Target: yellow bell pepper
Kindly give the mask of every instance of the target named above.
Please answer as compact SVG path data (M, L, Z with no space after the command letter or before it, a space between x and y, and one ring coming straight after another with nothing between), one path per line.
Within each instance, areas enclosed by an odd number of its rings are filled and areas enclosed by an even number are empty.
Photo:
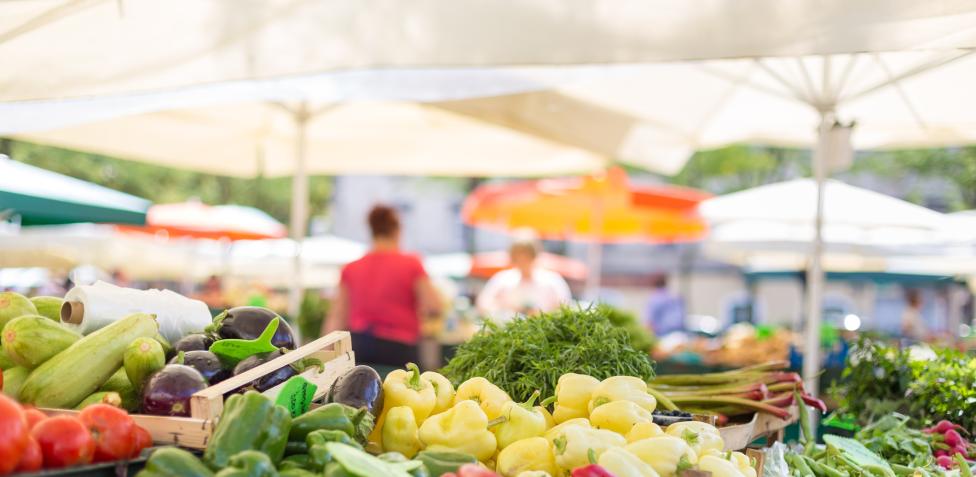
M373 429L368 438L369 442L382 443L382 430L388 410L394 407L403 406L409 407L413 410L416 423L420 424L431 414L436 402L436 396L433 386L429 381L421 379L419 369L415 363L408 363L405 370L394 370L387 375L383 383L384 403L383 409Z
M547 431L545 416L533 407L534 401L539 397L539 390L530 395L529 400L523 403L508 402L503 406L501 416L495 421L502 421L490 426L491 431L495 434L499 449L504 449L513 442L532 437L542 436Z
M454 399L455 390L452 383L445 377L437 372L427 371L420 375L421 379L430 382L434 389L436 398L435 405L431 414L437 414L445 411L452 407Z
M502 449L497 458L496 472L500 473L503 477L515 477L526 471L543 471L551 475L558 473L552 448L549 442L541 437L528 437L514 442Z
M558 437L553 440L554 453L557 466L562 470L568 473L577 467L584 466L590 463L591 451L593 459L598 459L603 452L609 448L625 446L626 441L622 436L614 432L578 426L570 426L563 429Z
M539 412L544 417L546 424L546 430L552 429L556 425L553 417L546 407L540 406L535 406L533 409Z
M553 474L543 471L524 471L519 473L516 477L553 477Z
M589 414L587 406L591 398L591 393L601 382L595 378L587 375L567 373L558 378L555 390L556 401L553 414L554 421L558 424L576 418L586 418Z
M512 400L507 393L496 386L483 377L474 377L462 383L457 389L454 400L455 405L464 400L472 400L478 403L487 416L490 421L501 416L504 405Z
M412 409L406 406L398 406L389 409L386 415L382 431L382 448L388 452L398 452L409 458L413 458L422 447L418 435L418 427Z
M702 456L713 450L720 452L724 450L724 442L717 428L707 423L696 421L685 421L672 424L665 430L665 434L684 439L695 452L697 455Z
M752 459L745 454L738 452L731 452L728 458L736 467L744 477L757 477L757 471L753 466Z
M629 376L615 376L606 379L593 389L588 406L589 412L604 404L616 401L631 401L650 412L654 411L656 407L656 399L647 392L647 384L640 378Z
M642 422L634 425L631 429L625 436L628 443L632 443L644 439L652 437L656 437L665 435L664 431L656 424L652 422L650 423Z
M676 437L664 435L666 436L653 437L637 441L623 448L628 451L652 467L662 477L673 477L681 471L692 468L698 460L698 456L684 440Z
M589 420L585 418L575 418L556 425L545 432L544 436L551 444L555 439L561 435L563 430L572 426L578 426L588 428L593 428Z
M734 463L720 457L712 455L706 455L699 460L698 467L699 470L704 471L711 472L712 477L745 477L738 469Z
M483 462L489 459L495 454L497 443L495 436L487 429L488 419L484 412L475 401L462 400L445 412L432 416L422 423L419 430L420 442L429 448L448 449L473 455Z
M613 401L595 408L591 413L589 419L592 425L596 428L609 430L622 435L628 434L637 423L653 423L653 417L651 412L630 401Z
M648 464L644 462L623 448L609 448L599 457L598 464L605 469L617 477L659 477L659 474Z

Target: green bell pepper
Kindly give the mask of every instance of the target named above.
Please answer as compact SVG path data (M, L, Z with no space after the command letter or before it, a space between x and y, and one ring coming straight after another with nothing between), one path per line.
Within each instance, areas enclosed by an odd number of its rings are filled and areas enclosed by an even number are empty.
M289 411L284 407L278 406L270 399L254 391L249 391L242 395L234 395L226 400L220 419L213 436L204 454L204 460L213 468L222 468L227 467L232 456L246 450L256 450L268 455L273 463L278 463L283 458L292 422Z
M308 470L297 468L290 468L279 471L278 476L281 477L320 477L320 474Z
M330 403L308 412L294 419L289 435L289 440L301 443L310 432L321 429L341 431L352 437L357 436L357 426L365 417L367 413L365 409L358 410L349 406L338 403Z
M297 454L295 455L285 457L280 463L278 467L280 470L291 469L301 469L308 470L312 468L310 456L306 454Z
M308 448L306 442L288 441L285 448L285 456L298 455L303 454L307 454Z
M278 477L277 470L269 457L262 452L254 450L246 450L236 454L229 459L229 466L222 469L216 474L216 477Z
M153 452L147 461L144 468L135 475L139 477L170 477L175 476L198 477L211 477L215 475L199 459L190 452L174 447L164 447Z
M421 461L431 476L439 476L445 473L456 472L462 465L470 463L475 464L478 462L476 457L472 455L463 453L446 451L427 451L426 450L418 453L415 459Z
M326 448L325 444L329 442L337 442L349 445L362 451L362 447L347 434L342 431L321 429L314 431L308 434L306 438L306 443L308 448L309 462L309 467L318 470L324 469L332 460L332 453Z

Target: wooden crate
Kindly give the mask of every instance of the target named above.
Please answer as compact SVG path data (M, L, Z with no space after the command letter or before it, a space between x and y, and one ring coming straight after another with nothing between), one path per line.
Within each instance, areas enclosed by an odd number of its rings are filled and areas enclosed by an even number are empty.
M759 437L778 438L785 428L797 421L798 413L797 405L792 405L790 409L790 417L784 420L772 415L761 413L756 413L750 422L736 425L718 428L725 444L725 451L744 449Z
M198 392L191 397L191 416L187 418L132 414L136 423L148 430L156 443L173 444L188 448L205 449L223 409L224 394L247 384L282 367L307 358L317 358L325 364L323 370L313 366L300 375L318 386L314 398L324 396L333 382L355 364L350 335L347 331L336 331L287 353L282 356ZM275 398L284 385L283 383L264 392L264 395ZM50 414L72 414L78 411L54 409L43 409Z

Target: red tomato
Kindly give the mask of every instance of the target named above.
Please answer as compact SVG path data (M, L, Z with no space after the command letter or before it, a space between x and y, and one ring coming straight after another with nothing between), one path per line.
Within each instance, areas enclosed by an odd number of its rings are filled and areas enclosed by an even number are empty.
M21 408L14 400L4 395L0 395L0 475L5 475L10 473L17 467L29 439L27 421Z
M93 404L81 411L79 418L84 425L88 428L95 442L94 462L104 462L129 458L133 451L135 437L134 432L136 426L132 418L123 410L107 404Z
M63 415L51 417L39 423L32 429L31 434L37 441L42 451L45 469L87 464L91 462L95 451L95 442L88 429L78 418Z
M47 419L47 415L40 411L35 408L25 408L24 413L26 417L28 425L28 429L32 429L38 423L46 419Z
M134 442L133 451L130 458L135 458L139 456L142 450L152 446L153 443L151 434L144 428L135 424L134 429Z
M16 469L17 472L32 472L40 470L42 468L43 460L43 456L39 445L36 440L29 436L28 443L23 452L18 466Z

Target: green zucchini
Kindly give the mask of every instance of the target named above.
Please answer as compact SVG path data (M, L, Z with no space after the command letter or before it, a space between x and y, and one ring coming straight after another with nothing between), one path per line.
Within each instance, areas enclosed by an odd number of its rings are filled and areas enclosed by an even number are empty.
M31 300L37 310L37 314L54 321L55 322L60 322L60 315L64 300L61 298L49 296L36 296L29 299Z
M163 347L155 339L143 337L135 339L126 347L123 357L123 367L130 382L136 390L141 390L150 375L161 369L166 363Z
M30 370L24 367L16 366L3 371L3 394L15 399L17 399L20 390L30 372Z
M124 351L129 344L137 338L154 336L158 330L158 325L153 315L137 312L84 337L38 367L30 374L20 392L21 401L41 407L66 408L73 408L102 385L122 366Z
M26 315L10 320L3 328L3 350L8 357L18 364L30 368L35 368L81 339L79 334L64 327L59 323L38 315Z
M6 370L14 367L18 365L13 360L9 358L5 352L0 352L0 369Z
M89 405L98 404L108 404L115 407L121 407L122 403L121 396L116 392L109 391L111 392L95 392L87 397L74 408L77 410L82 410Z
M141 403L141 397L129 380L123 367L114 373L97 391L102 392L111 391L119 394L122 402L121 407L131 412L137 411Z

